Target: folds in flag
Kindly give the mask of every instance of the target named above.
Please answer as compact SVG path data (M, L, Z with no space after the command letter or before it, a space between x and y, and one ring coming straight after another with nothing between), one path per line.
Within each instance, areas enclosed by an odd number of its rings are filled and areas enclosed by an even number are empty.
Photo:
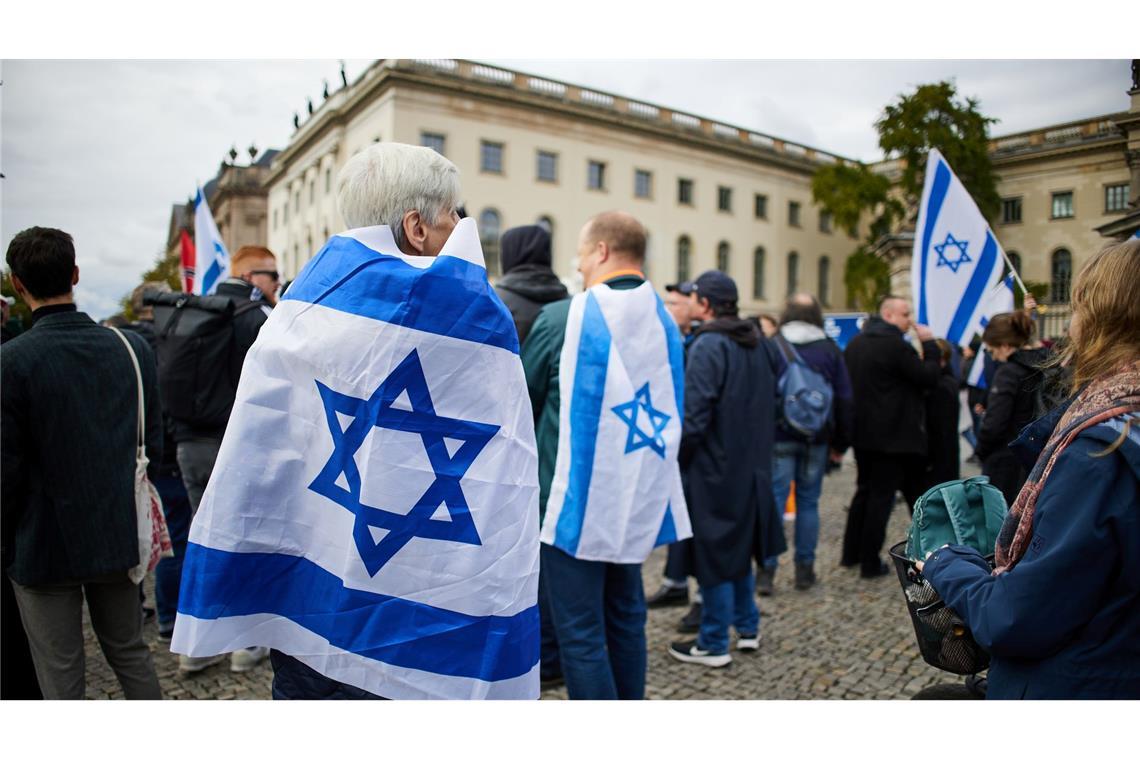
M680 333L649 281L631 290L617 290L601 284L573 297L560 362L560 420L558 449L541 539L579 559L620 563L642 563L654 547L692 536L677 460L684 406L683 348Z
M489 286L474 220L461 220L438 258L408 257L399 252L388 227L359 228L333 237L304 269L262 329L244 364L232 416L208 487L191 529L172 651L200 657L257 645L284 651L332 679L391 698L536 698L539 684L537 452L530 406L512 317Z
M212 295L219 284L229 275L229 256L201 188L199 186L195 201L195 239L194 280L193 293L197 295Z
M919 212L911 270L913 295L917 306L917 321L930 327L935 334L961 346L967 346L981 326L982 304L986 295L1002 276L1004 258L1002 249L973 200L937 149L931 149L927 163L924 188Z
M990 319L996 314L1012 312L1015 304L1014 297L1014 276L1012 271L988 292L980 308L979 326L983 331ZM986 355L978 355L975 360L967 379L969 385L979 388L986 388L984 369L987 362L991 360Z

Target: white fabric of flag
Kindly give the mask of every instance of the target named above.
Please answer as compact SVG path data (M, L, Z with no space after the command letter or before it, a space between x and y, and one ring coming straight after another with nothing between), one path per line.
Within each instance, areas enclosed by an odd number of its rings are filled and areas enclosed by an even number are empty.
M601 283L573 297L560 362L560 429L555 468L542 531L542 540L579 559L620 563L642 563L654 547L692 536L677 460L684 408L683 343L678 329L648 280L632 290L618 290Z
M201 187L199 187L196 195L194 224L195 228L195 271L193 287L193 293L197 295L210 295L214 293L217 286L229 276L229 254L223 242Z
M986 294L1001 277L1004 260L1002 249L970 195L937 149L932 149L928 158L915 238L911 270L912 291L916 304L917 322L929 326L936 336L941 336L954 345L967 346L980 328L981 304Z
M983 330L994 315L1013 311L1015 303L1014 296L1014 276L1011 272L989 291L980 308L979 326ZM987 387L984 374L985 356L979 355L975 359L967 379L967 384L982 389Z
M513 320L488 283L475 221L461 220L438 257L407 257L399 251L387 226L355 229L333 237L299 275L263 327L245 362L231 418L206 492L190 533L172 651L198 657L264 645L291 655L327 677L388 698L537 698L539 690L538 543L538 474L533 419Z

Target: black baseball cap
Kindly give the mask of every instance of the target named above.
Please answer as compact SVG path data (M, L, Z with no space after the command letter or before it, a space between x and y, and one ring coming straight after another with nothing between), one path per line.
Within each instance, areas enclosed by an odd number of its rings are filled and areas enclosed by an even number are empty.
M665 290L668 292L677 292L688 297L695 289L694 283L690 281L683 281L677 283L665 285Z
M693 288L700 298L707 298L710 302L721 303L730 303L738 300L738 291L734 280L726 274L718 270L709 270L700 275L693 284Z

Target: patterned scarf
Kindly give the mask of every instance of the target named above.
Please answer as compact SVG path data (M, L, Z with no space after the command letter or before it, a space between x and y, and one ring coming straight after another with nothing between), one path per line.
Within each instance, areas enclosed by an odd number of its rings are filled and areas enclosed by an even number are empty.
M1011 570L1023 556L1032 539L1034 514L1037 501L1060 455L1082 431L1122 414L1140 411L1140 360L1125 366L1121 371L1091 382L1079 394L1057 424L1005 519L996 543L994 576Z

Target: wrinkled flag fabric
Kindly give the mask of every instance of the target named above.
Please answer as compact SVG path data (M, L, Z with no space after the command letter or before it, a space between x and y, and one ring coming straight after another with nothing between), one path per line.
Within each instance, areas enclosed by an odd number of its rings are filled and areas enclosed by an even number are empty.
M210 295L214 293L218 284L229 276L229 254L221 237L201 187L199 186L195 201L195 249L193 293L197 295Z
M979 325L982 331L995 314L1012 312L1014 308L1014 275L1010 273L991 289L982 304ZM976 358L967 379L967 384L982 389L989 387L985 378L984 367L989 359L987 354Z
M401 255L387 226L357 229L333 237L303 270L263 327L245 362L232 415L211 478L190 533L172 650L195 657L266 645L291 655L329 678L390 698L537 698L539 653L537 452L530 406L512 318L488 283L474 220L462 220L437 258Z
M677 460L684 406L683 344L678 328L648 281L631 290L615 290L602 283L573 298L560 360L560 425L556 462L541 540L579 559L620 563L642 563L654 547L692 536Z
M911 275L918 323L928 325L936 336L943 336L949 342L963 347L969 345L975 333L980 331L981 307L987 294L1000 278L1003 270L1004 253L974 201L937 149L931 149L928 159L912 258Z

